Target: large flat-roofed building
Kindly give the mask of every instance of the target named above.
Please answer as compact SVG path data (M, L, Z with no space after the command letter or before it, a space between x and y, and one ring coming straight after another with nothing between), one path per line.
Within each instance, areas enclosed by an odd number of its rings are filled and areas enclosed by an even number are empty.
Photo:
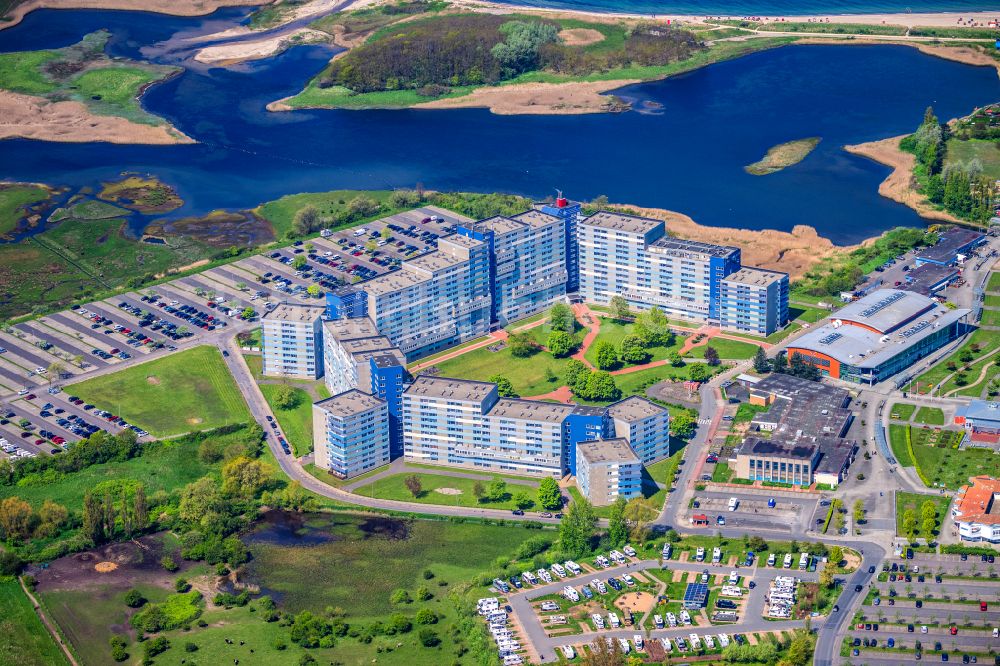
M723 281L741 268L741 253L739 248L667 237L663 221L615 213L601 212L579 222L580 270L580 295L586 300L607 304L613 296L622 296L635 308L646 309L657 306L671 317L723 323ZM772 327L784 326L787 319L787 294L782 297L781 288L787 293L787 285L779 280L773 290ZM741 318L747 326L750 317L737 318L739 298L744 294L757 298L756 288L744 287L742 295L734 282L730 288L729 319L735 326ZM768 306L763 315L766 324ZM782 298L786 305L781 309Z
M642 397L632 396L609 406L607 409L615 437L625 439L643 464L649 464L670 456L670 416L668 410Z
M906 279L906 290L930 297L934 297L951 283L959 278L960 274L959 269L953 266L947 266L934 263L924 263L907 272Z
M963 426L967 433L971 442L975 444L995 446L1000 443L1000 403L994 401L973 400L957 409L954 419L954 424Z
M612 504L620 497L628 499L641 495L642 462L633 450L628 441L624 437L579 443L576 447L577 472L576 481L580 491L594 506L606 506Z
M492 295L491 321L504 325L548 307L566 294L568 275L566 263L566 219L537 210L530 210L510 217L497 216L457 228L457 233L484 242L489 249L489 266Z
M539 476L562 477L563 421L573 410L572 406L551 403L500 398L495 383L425 376L418 376L403 394L403 432L405 457L412 461L482 470Z
M388 406L393 458L402 454L401 417L401 403L406 361L404 355L387 337L380 335L374 323L368 317L332 319L323 323L325 382L331 394L341 393L352 389L358 389L384 399Z
M963 261L974 249L978 245L985 241L986 236L982 232L961 228L953 228L940 233L938 242L934 245L920 251L916 254L915 261L916 266L929 263L945 266L954 265Z
M977 476L970 479L970 484L961 488L952 505L951 513L957 527L960 538L965 541L1000 544L1000 480L986 476Z
M751 422L748 435L736 452L734 470L736 476L744 479L805 485L821 483L835 487L843 480L856 454L857 446L845 438L853 420L853 413L847 408L851 395L845 390L783 374L773 374L750 386L749 404L769 408L755 415Z
M894 289L881 289L849 304L831 316L830 321L798 337L787 349L789 359L796 353L827 376L847 381L871 385L885 380L908 367L965 332L965 320L970 311L962 308L950 309L939 304L933 299L912 292Z
M720 290L720 323L723 328L742 331L764 336L769 335L783 327L788 320L788 306L789 282L787 273L744 267L722 279Z
M367 393L353 389L313 404L313 429L315 460L317 466L341 478L350 478L386 464L390 462L389 419L387 403Z
M367 311L381 333L387 337L411 360L483 335L489 331L491 316L491 287L489 279L489 248L481 241L460 235L453 235L439 240L437 250L403 263L401 269L366 282L363 287L368 299Z
M281 303L262 317L262 371L265 376L315 380L323 375L322 336L322 318L326 309L323 305Z

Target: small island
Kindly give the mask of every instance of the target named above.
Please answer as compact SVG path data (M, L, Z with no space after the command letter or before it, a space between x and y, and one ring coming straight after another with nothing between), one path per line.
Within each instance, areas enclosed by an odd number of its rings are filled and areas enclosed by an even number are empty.
M744 167L745 171L752 175L760 176L772 174L801 162L808 154L812 152L821 140L821 137L812 137L783 143L770 148L764 157L760 160Z

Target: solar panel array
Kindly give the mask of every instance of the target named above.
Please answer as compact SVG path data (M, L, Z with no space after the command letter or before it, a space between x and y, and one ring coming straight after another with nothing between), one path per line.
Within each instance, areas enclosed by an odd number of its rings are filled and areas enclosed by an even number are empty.
M878 312L899 300L905 298L906 294L903 292L896 292L885 297L861 312L861 316L866 317L870 317Z
M825 336L819 340L820 344L828 345L843 337L841 333L837 332L833 332Z

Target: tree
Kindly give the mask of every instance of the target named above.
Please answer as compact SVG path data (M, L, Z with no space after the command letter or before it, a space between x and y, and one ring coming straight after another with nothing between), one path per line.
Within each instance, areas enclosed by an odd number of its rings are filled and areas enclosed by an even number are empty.
M473 485L472 493L478 502L482 501L486 494L486 490L485 486L482 481L476 480Z
M241 314L241 319L248 321L254 317L256 313L252 307L247 306L243 310ZM310 286L315 286L314 284Z
M30 504L17 497L9 497L0 502L0 533L5 539L22 540L30 537L34 529L37 518Z
M609 304L613 316L619 321L626 320L631 317L631 311L627 300L623 297L619 295L611 297Z
M246 282L241 281L236 283L236 288L240 291L246 291L247 287L247 286Z
M371 216L379 212L380 204L374 199L365 195L359 195L348 203L348 211L353 219L359 219Z
M500 477L496 476L491 481L487 487L486 494L487 499L491 502L502 502L506 498L507 492L507 483Z
M575 557L581 557L590 550L590 545L597 523L597 517L592 505L584 497L571 504L559 527L560 546L563 552Z
M768 550L768 543L761 537L757 535L753 535L746 542L748 550L757 553Z
M639 364L647 362L650 358L650 354L641 338L637 335L627 335L622 340L619 355L622 361L634 364Z
M139 590L133 588L128 591L124 597L124 600L127 606L131 608L137 608L146 603L146 600Z
M824 566L820 571L818 579L821 586L827 588L832 588L834 583L834 577L832 569L830 566Z
M843 548L839 546L832 546L829 551L828 558L830 566L838 566L843 561L844 557Z
M659 513L659 508L649 499L642 496L638 496L628 501L624 513L626 518L631 524L630 538L633 542L644 543L647 537L647 525L658 517Z
M602 637L597 637L590 645L590 652L585 661L585 666L621 666L624 662L624 657L622 653L620 643L616 640L607 641Z
M788 374L804 379L814 381L818 381L820 377L820 371L814 366L806 361L802 355L797 352L794 352L789 363Z
M678 351L674 351L669 354L668 359L671 366L676 367L682 367L685 363L683 358Z
M621 395L620 389L616 385L613 377L608 371L591 371L586 375L580 377L572 388L575 395L586 400L597 401L609 401L618 399Z
M568 355L574 347L574 339L570 334L560 330L553 330L548 336L546 345L550 353L556 357L564 357Z
M561 491L556 480L551 477L545 477L540 481L537 492L537 499L539 504L543 509L550 510L555 510L562 507L562 498Z
M711 372L706 364L702 363L694 363L687 366L687 368L690 381L703 382L711 375Z
M49 364L47 371L48 371L48 381L50 385L54 379L56 380L61 379L65 371L65 365L59 361L54 361Z
M211 477L204 477L187 485L181 489L181 496L178 513L182 520L194 524L200 524L204 526L212 526L217 523L226 506L226 503L215 482Z
M434 647L440 644L441 640L436 632L426 626L417 633L421 644L425 647Z
M227 462L222 471L223 489L227 494L241 496L247 498L254 497L261 489L267 481L269 475L267 465L260 460L256 460L243 456L239 456Z
M685 411L676 415L671 417L670 426L670 432L675 436L682 439L686 439L694 435L697 428L697 419Z
M567 333L573 333L575 329L575 319L572 310L566 303L560 302L556 302L551 307L548 314L549 324L553 331L561 331Z
M534 354L537 350L536 344L527 332L514 332L509 335L507 343L510 350L511 355L517 358L525 358Z
M299 402L299 395L294 388L286 384L281 384L276 387L272 395L272 401L279 410L290 410L295 408Z
M917 526L917 519L916 512L910 508L906 508L903 513L902 520L902 530L911 540L916 536Z
M47 498L43 503L38 512L38 519L39 523L35 531L36 535L43 537L50 537L56 535L59 531L66 523L69 517L69 511L63 506L54 502Z
M784 349L778 352L770 363L772 372L783 373L787 371L787 353Z
M318 297L321 293L321 289L319 285L314 283L309 285L306 290L307 294L312 297Z
M853 505L853 519L855 523L860 524L864 522L866 513L865 508L865 504L863 499L857 499Z
M422 608L416 613L415 620L418 624L427 625L437 623L438 619L436 613L429 608Z
M610 508L608 534L608 540L612 548L618 548L622 546L626 543L628 536L628 525L624 514L627 502L624 497L619 496L615 501Z
M615 368L619 364L617 352L614 346L610 341L603 340L596 343L594 347L597 367L603 370L610 370Z
M525 510L533 506L534 502L525 491L519 491L513 495L513 502L518 509Z
M319 212L315 206L309 204L298 210L293 218L292 229L294 234L300 236L310 233L318 229L320 224Z
M721 362L719 354L717 350L713 347L709 345L705 348L704 357L709 366L718 366Z
M753 359L753 368L756 373L767 373L770 369L770 363L763 348L758 346Z
M292 268L296 270L300 270L307 265L307 260L303 255L299 255L294 257L291 264Z
M572 388L575 387L581 376L585 376L589 374L589 370L583 362L576 359L571 359L566 362L563 378L566 384Z
M654 306L649 310L644 312L637 317L637 325L642 324L634 330L637 334L641 331L648 339L646 340L647 344L659 346L668 346L673 343L674 335L670 328L669 322L662 310L658 306Z
M497 385L498 389L498 393L501 397L516 398L517 394L510 379L503 375L499 374L496 374L489 377L488 381Z
M416 498L420 496L422 492L422 484L419 476L415 474L410 474L404 478L404 484L410 492L413 497Z

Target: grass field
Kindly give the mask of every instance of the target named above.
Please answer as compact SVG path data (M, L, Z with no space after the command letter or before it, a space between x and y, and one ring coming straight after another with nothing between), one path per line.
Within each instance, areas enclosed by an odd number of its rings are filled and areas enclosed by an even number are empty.
M129 117L152 124L159 124L159 119L143 112L137 97L137 91L153 82L162 78L162 74L143 68L122 66L88 70L75 79L74 83L81 97L81 101L87 100L92 110L97 114Z
M616 350L620 348L622 339L633 333L634 324L620 322L607 318L600 318L600 332L586 353L585 358L592 364L596 365L596 349L598 344L603 341L609 342L615 346ZM680 349L684 342L684 337L677 336L674 345L650 347L646 350L650 353L650 361L665 360L671 353Z
M0 54L0 88L31 95L38 95L52 92L59 86L42 73L42 67L47 63L58 58L59 52L51 50L16 52Z
M982 313L981 323L985 326L1000 326L1000 310L984 309Z
M291 445L296 456L302 456L312 451L313 447L312 407L313 399L305 389L292 386L296 399L296 405L290 409L282 409L275 406L274 398L279 385L275 384L260 384L260 389L275 415L284 434Z
M0 664L7 666L62 666L68 663L63 653L43 625L17 580L13 578L0 579L0 656Z
M935 531L939 532L941 524L947 514L950 501L949 496L921 494L900 491L896 491L895 497L896 501L896 528L897 534L902 535L903 519L904 512L909 509L915 510L918 523L918 532L921 531L920 520L920 510L923 503L929 500L934 502L937 506L937 527Z
M947 141L946 164L953 163L967 164L971 159L978 159L983 167L983 173L993 179L1000 179L1000 150L997 142L986 140L961 140L953 138Z
M891 406L890 413L891 418L905 421L911 418L917 406L912 404L902 403L895 403Z
M401 501L416 502L425 504L511 510L517 508L512 498L515 493L525 492L534 503L536 499L537 483L529 485L508 483L506 498L501 502L480 501L474 496L473 489L476 481L472 479L441 475L419 473L415 475L421 480L422 490L415 498L403 481L411 474L405 473L382 478L357 488L354 493L365 496ZM484 487L489 484L489 479L481 481ZM537 510L537 506L530 506L525 510Z
M49 196L49 191L45 188L34 185L16 184L4 185L0 184L0 237L16 231L21 221L25 219L24 207L45 201Z
M984 306L990 308L1000 308L1000 295L985 295L983 301Z
M712 339L705 345L695 347L688 352L685 356L691 358L704 358L705 351L708 346L713 347L718 353L721 359L734 360L744 360L753 358L759 346L752 343L716 337Z
M917 412L914 420L916 423L930 425L944 425L944 416L943 411L939 408L933 407L921 406Z
M435 363L440 376L486 381L491 375L502 374L510 379L516 392L522 396L532 396L550 392L562 385L567 359L554 358L548 352L539 352L528 358L516 358L511 355L509 347L494 353L485 347L471 351L452 359ZM550 371L556 377L552 382L546 378L546 371Z
M959 349L935 365L916 379L912 388L916 391L924 394L954 372L949 367L950 364L959 369L966 364L961 361L962 354L967 351L973 354L974 360L982 357L996 348L1000 343L1000 334L995 331L979 328L974 331ZM980 352L971 351L974 345L978 345ZM975 378L970 376L970 380Z
M353 190L334 190L320 193L302 193L287 195L259 206L255 212L271 222L278 238L283 238L291 229L294 216L299 210L307 205L316 206L321 218L329 218L347 209L349 202L361 194L382 204L383 208L374 218L380 218L398 211L391 209L388 201L392 191L384 190L361 191ZM359 220L346 226L356 226L361 224L366 220ZM332 229L342 228L333 224Z
M123 417L158 437L163 437L251 420L249 411L217 348L200 346L72 385L67 390L89 402Z
M27 501L37 508L48 498L75 511L82 507L84 495L98 484L110 480L132 479L143 484L148 495L160 490L171 492L217 469L218 465L201 463L197 455L197 444L165 441L152 446L141 456L122 462L112 462L95 465L62 477L54 482L41 485L17 486L0 486L0 497L17 496ZM214 438L221 441L239 441L240 433Z
M915 462L928 482L954 490L968 483L969 477L984 474L995 477L1000 475L1000 457L988 449L972 448L961 450L955 448L961 440L962 433L955 431L944 431L936 432L930 429L913 428L911 432Z

